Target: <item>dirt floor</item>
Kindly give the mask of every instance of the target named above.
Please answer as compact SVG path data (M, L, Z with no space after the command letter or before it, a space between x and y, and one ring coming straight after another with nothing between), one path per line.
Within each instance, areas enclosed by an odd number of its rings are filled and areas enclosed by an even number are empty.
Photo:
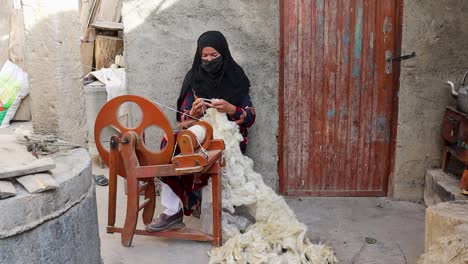
M417 257L423 253L424 245L424 206L410 202L392 201L386 198L335 198L287 197L287 202L296 213L298 218L309 226L309 236L315 243L322 243L332 246L335 250L340 263L373 264L395 264L416 263ZM126 248L121 245L119 234L109 234L105 232L107 220L107 199L108 191L107 187L96 186L98 212L101 243L101 254L105 264L130 263L207 263L209 259L208 253L212 244L201 242L186 241L140 236L135 236L132 247ZM115 226L121 226L125 217L126 199L123 186L123 181L120 177L119 185L117 222ZM15 122L11 127L0 130L0 134L11 133L16 126L23 125L31 129L31 122ZM93 173L107 175L108 170L99 166L98 160L93 158ZM196 228L200 226L199 220L189 216L185 221L187 225ZM156 215L160 214L161 208L158 203ZM138 228L143 228L141 221Z
M327 244L334 248L340 263L372 264L396 264L415 263L418 256L423 253L424 245L424 206L419 204L389 200L385 198L332 198L288 197L287 202L296 213L299 219L308 225L310 237L314 242ZM120 234L106 234L105 229L107 218L107 187L96 186L102 255L104 263L156 263L187 263L207 263L209 259L207 253L212 246L208 243L175 240L140 236L135 236L132 247L126 248L120 245ZM119 179L119 185L117 225L122 225L125 215L125 206L126 200L123 191L123 180ZM199 227L200 223L198 219L189 216L185 221L188 226ZM95 160L93 168L94 173L107 175L107 169L100 168ZM158 203L157 214L162 210ZM138 227L142 228L144 224L140 222Z

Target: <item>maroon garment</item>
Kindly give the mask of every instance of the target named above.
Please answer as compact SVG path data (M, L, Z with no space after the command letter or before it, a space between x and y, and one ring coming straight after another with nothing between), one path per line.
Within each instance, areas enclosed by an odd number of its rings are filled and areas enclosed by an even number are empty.
M194 179L194 175L189 175L174 177L162 177L162 181L168 185L179 197L183 203L185 216L191 215L195 206L200 205L201 201L201 188L208 184L209 175L205 174L197 175L195 182ZM240 132L244 139L240 144L241 152L245 153L246 148L248 141L248 136L247 129L253 125L256 116L249 94L243 97L240 104L236 106L236 112L232 115L228 115L228 119L232 121L237 121L245 114L244 120L239 126ZM183 113L180 117L180 122L192 118L188 115L195 99L194 96L193 91L189 90L186 94L179 111ZM168 141L164 138L161 144L162 149ZM177 147L175 155L180 153L179 149ZM177 138L177 134L173 135Z

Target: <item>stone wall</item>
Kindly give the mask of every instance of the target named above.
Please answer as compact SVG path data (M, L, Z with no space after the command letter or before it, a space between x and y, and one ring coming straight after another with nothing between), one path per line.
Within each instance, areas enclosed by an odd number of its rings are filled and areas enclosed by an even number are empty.
M278 1L268 0L228 0L224 1L206 0L184 1L160 1L124 0L122 11L125 32L125 57L127 68L127 84L130 93L144 96L150 99L174 108L185 73L189 70L195 53L197 39L202 32L209 30L218 30L224 33L228 41L233 57L244 69L251 81L251 96L257 112L257 121L249 131L250 139L248 154L255 162L255 169L263 175L267 184L276 188L278 179L277 168L278 94L278 36L279 32ZM165 111L171 120L175 125L175 112ZM150 141L160 140L153 136Z
M85 149L75 149L67 151L62 151L50 156L56 164L56 168L50 171L52 176L60 186L57 189L35 194L30 194L15 182L17 195L0 201L0 259L0 263L91 263L95 264L102 263L100 252L100 246L95 189L91 173L91 161L89 155Z
M86 140L86 121L84 97L81 82L83 73L80 61L80 30L78 1L72 0L51 1L47 0L23 0L25 31L25 57L26 71L28 72L31 89L33 129L35 133L54 134L61 138L79 144L84 144Z
M396 155L393 189L393 196L397 199L420 201L423 196L425 169L440 165L441 146L440 137L440 128L445 106L452 102L445 81L450 80L460 82L464 71L468 70L468 50L467 46L468 32L468 20L466 16L468 9L468 2L456 0L405 0L404 5L402 54L408 54L414 51L418 54L416 58L401 62L398 125Z

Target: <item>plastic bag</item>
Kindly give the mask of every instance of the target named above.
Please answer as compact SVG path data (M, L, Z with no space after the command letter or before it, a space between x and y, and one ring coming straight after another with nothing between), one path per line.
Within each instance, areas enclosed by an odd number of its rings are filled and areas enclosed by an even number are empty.
M7 60L0 71L0 128L9 126L11 120L15 115L16 112L20 105L22 99L29 93L30 89L28 81L28 75L19 67L15 64Z

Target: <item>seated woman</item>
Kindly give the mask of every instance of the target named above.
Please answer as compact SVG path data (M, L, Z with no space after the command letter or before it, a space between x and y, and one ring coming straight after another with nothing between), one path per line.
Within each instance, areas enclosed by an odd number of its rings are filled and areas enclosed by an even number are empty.
M234 121L238 124L244 139L240 144L241 151L245 152L248 141L247 130L255 121L255 112L249 94L250 82L243 70L234 60L231 56L227 42L223 34L217 31L208 31L199 36L197 49L192 67L186 75L177 102L177 108L182 114L177 113L177 121L184 121L191 118L199 118L203 116L206 108L211 107L216 109L220 112L227 114L229 120ZM145 228L149 231L159 231L184 227L183 215L199 214L198 210L201 202L201 188L207 184L208 179L207 175L203 175L194 182L194 177L163 177L161 188L161 202L166 210ZM218 99L210 102L203 99ZM181 209L181 201L185 208Z

